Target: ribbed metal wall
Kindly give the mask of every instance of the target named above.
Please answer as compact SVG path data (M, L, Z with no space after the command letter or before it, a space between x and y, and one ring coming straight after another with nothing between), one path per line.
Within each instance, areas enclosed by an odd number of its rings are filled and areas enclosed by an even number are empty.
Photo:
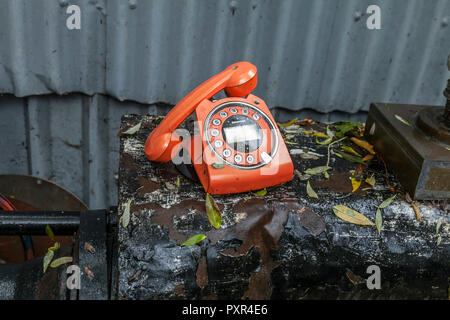
M431 104L443 103L442 93L447 75L445 63L450 50L450 1L446 0L251 0L246 1L214 0L72 0L46 1L4 0L0 2L0 92L14 94L19 97L48 93L82 92L89 95L99 93L110 95L119 99L150 103L161 101L174 104L199 83L235 61L246 60L253 62L259 69L259 84L255 93L265 99L269 106L282 106L291 110L309 108L322 112L336 110L354 112L367 109L371 101L383 101ZM369 30L366 26L366 9L371 3L381 7L381 30ZM80 5L81 11L81 30L67 30L66 25L68 3Z
M442 92L448 76L445 65L450 49L450 1L446 0L366 0L253 0L249 1L169 0L54 0L1 0L0 5L0 95L0 123L0 173L25 173L49 179L69 189L81 198L92 208L100 208L117 203L117 187L114 176L117 172L119 143L117 135L121 115L127 113L163 113L168 110L154 106L155 101L174 104L198 84L235 61L248 60L258 66L259 84L254 93L265 99L272 109L279 122L298 116L327 121L342 119L362 120L370 102L377 101L429 104L443 104ZM381 7L381 30L367 30L365 9L373 3ZM71 3L81 7L81 30L67 30L66 25L66 9Z

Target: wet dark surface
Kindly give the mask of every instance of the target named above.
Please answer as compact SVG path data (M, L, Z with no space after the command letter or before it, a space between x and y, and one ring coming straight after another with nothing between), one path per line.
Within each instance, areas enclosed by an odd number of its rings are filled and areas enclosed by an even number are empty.
M119 227L119 299L371 299L386 298L447 299L450 273L450 236L448 220L448 202L418 202L423 220L419 223L410 204L404 201L403 191L394 176L385 173L385 167L376 157L368 162L367 167L330 155L330 179L321 174L312 176L309 180L320 199L309 198L306 192L306 182L294 176L293 180L280 186L267 188L267 195L257 196L252 192L214 197L222 214L222 227L217 230L210 225L205 210L205 193L201 185L182 176L171 163L162 164L149 162L144 155L144 142L155 124L155 117L147 116L125 115L120 129L124 131L142 121L141 129L134 135L122 135L119 180L119 217L123 214L127 202L132 199L130 208L131 218L128 227ZM315 130L326 133L326 126L318 123L299 122L293 126L284 129L295 168L302 174L306 169L326 165L328 147L317 145L316 137L303 132ZM345 205L367 216L371 221L375 220L376 208L383 200L393 195L395 190L397 197L383 212L383 224L380 236L375 226L360 226L343 221L333 214L332 207L339 204ZM374 173L376 180L375 188L364 182L353 194L349 171L355 169L363 174L364 179ZM371 275L365 272L371 264L381 268L381 290L368 290L365 280ZM208 237L198 245L181 247L181 243L199 232ZM368 153L348 141L343 141L363 156ZM445 217L437 235L436 225L440 217ZM333 145L338 151L342 143ZM308 149L308 156L301 155Z

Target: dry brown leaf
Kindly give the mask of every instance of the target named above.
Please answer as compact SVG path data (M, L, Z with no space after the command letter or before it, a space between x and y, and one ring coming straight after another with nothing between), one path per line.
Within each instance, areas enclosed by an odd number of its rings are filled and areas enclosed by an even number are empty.
M93 254L97 251L95 249L93 245L88 242L85 242L84 246L85 250Z
M362 148L368 151L370 154L375 155L375 153L374 149L372 145L366 141L358 139L359 138L351 137L350 140L357 145Z
M416 202L412 200L411 205L415 213L416 219L419 222L423 221L422 220L420 211Z
M91 281L94 277L94 274L93 273L90 269L90 265L86 265L84 270L86 274L89 278Z
M363 278L359 276L354 274L350 269L347 269L346 274L347 278L352 282L352 284L356 286L357 285L365 282Z
M363 159L362 157L362 161L366 162L373 159L374 155L370 154L366 155Z

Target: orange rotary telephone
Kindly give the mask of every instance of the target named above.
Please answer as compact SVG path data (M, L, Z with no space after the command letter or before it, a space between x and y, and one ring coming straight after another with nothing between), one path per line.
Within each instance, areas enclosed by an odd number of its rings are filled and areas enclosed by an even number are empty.
M146 155L150 161L169 162L181 148L181 137L174 132L183 121L195 111L198 129L191 142L193 144L197 143L201 145L201 154L197 155L191 151L190 156L194 164L195 170L206 192L213 194L224 194L237 193L260 189L282 183L291 180L293 176L293 165L289 153L273 117L263 100L251 94L257 84L257 68L249 62L239 62L230 66L220 73L205 81L181 100L149 135L146 141L145 148ZM228 98L212 101L213 96L224 89Z

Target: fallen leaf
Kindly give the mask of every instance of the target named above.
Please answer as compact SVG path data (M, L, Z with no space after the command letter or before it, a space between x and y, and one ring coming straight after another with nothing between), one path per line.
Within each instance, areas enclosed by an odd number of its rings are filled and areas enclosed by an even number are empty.
M381 231L382 221L381 209L379 208L377 208L375 220L375 224L379 234L380 234Z
M328 179L329 179L330 176L329 175L327 171L324 171L323 173L325 178Z
M356 178L352 176L351 179L352 189L352 193L354 192L360 187L362 180L358 179L356 179Z
M282 123L278 123L277 122L278 126L283 127L288 127L294 124L298 119L299 118L295 118L289 121L290 122Z
M198 234L193 236L184 242L181 246L191 246L196 244L202 241L206 238L206 235L202 234Z
M353 156L349 154L343 152L335 151L334 154L338 155L342 158L348 161L365 165L368 165L364 162L363 162L361 158L356 156Z
M411 124L407 121L398 115L396 114L394 115L396 119L400 121L406 125L411 126Z
M176 185L177 188L180 187L180 176L177 176Z
M362 159L363 162L369 161L373 159L374 157L374 155L370 154L367 155L363 158Z
M358 122L346 122L342 125L336 126L336 136L338 137L342 137L348 132L360 127L362 123Z
M361 155L352 148L348 146L344 146L346 145L342 146L342 149L347 152L353 153L355 155L359 157L361 157Z
M350 140L357 145L362 148L368 151L370 154L375 155L375 153L374 149L372 145L366 141L358 139L359 138L351 137Z
M53 246L49 248L48 249L48 250L55 251L59 249L60 247L60 246L59 242L55 242Z
M396 195L393 196L383 201L378 207L378 208L383 209L390 205L393 200L395 199Z
M295 137L295 135L293 134L288 134L284 136L285 141L287 139L291 139Z
M439 234L437 241L436 242L437 246L439 246L442 240L441 234L440 236Z
M372 174L371 177L366 178L365 182L371 186L374 187L375 183L376 185L376 180L374 176L374 174Z
M357 285L365 282L363 278L354 274L350 269L347 269L346 274L347 277L352 284L356 286Z
M438 234L442 223L444 219L444 217L441 217L438 221L436 227L436 234Z
M306 169L304 172L304 173L313 175L320 174L332 168L328 166L318 166L318 167Z
M132 135L139 131L141 127L142 123L143 122L139 122L138 124L121 133L122 135L124 134L128 135Z
M330 137L324 140L321 141L320 142L316 136L316 143L320 145L327 145L331 143L333 139L333 137Z
M48 250L46 254L43 259L43 272L45 273L52 260L54 256L54 250Z
M298 145L298 143L297 142L285 141L286 144L291 145Z
M85 242L84 246L85 250L93 254L96 252L96 251L93 245L88 242Z
M90 269L90 265L86 265L84 269L84 270L86 274L89 278L91 281L94 277L94 274L93 273Z
M266 188L263 189L258 191L254 193L256 196L264 196L268 193L267 192Z
M306 190L309 197L313 198L318 199L318 196L311 186L309 181L307 181Z
M326 131L327 131L327 135L330 137L334 137L335 136L335 132L330 129L329 126L327 126Z
M375 224L367 218L367 217L356 211L344 205L337 205L333 207L333 211L335 215L339 217L341 219L348 222L359 225L366 225L370 226Z
M325 134L320 132L310 131L304 131L303 133L307 135L311 135L324 138L329 138L329 136Z
M172 190L176 188L174 185L168 182L165 182L165 185L167 189Z
M129 199L125 206L123 215L122 216L122 224L124 228L128 228L127 227L130 221L130 209L131 203L133 199Z
M214 200L211 195L208 192L206 195L205 207L206 205L206 212L210 223L214 228L219 229L221 225L222 219L221 214Z
M48 224L45 229L45 231L48 236L53 242L55 241L54 234L50 226Z
M300 156L301 158L307 160L305 159L318 160L319 158L319 157L313 154L307 153L301 153Z
M71 257L60 257L62 258L55 259L50 265L50 267L55 268L59 267L61 265L72 262L73 260L73 258Z
M301 181L303 181L308 180L311 176L312 175L308 174L303 175L296 169L295 168L294 173Z
M412 207L415 213L416 219L419 222L423 221L422 220L420 211L416 202L412 201L411 204Z

